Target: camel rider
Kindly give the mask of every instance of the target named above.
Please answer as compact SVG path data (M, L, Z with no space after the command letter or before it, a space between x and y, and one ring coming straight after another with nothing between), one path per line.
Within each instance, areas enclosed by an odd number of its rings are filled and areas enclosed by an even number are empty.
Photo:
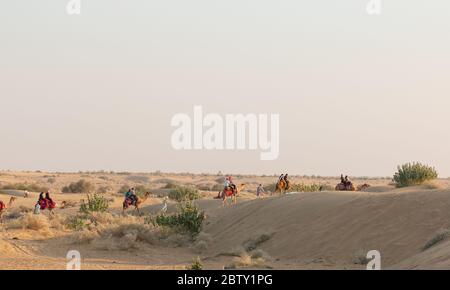
M341 182L343 184L345 184L345 180L343 174L341 174L341 178L340 176Z
M224 190L228 190L228 189L230 186L229 176L228 178L227 176L224 182Z
M236 194L236 189L237 191L236 185L233 183L232 178L230 175L228 178L229 183L229 187L232 189L234 194Z
M288 174L286 173L283 178L285 182L286 186L286 189L290 188L289 187Z
M279 186L277 185L281 182L280 181L284 179L284 174L281 174L279 177L279 178L276 185Z
M133 188L129 189L125 194L125 198L126 200L130 200L132 205L133 203L134 205L134 203L137 199L136 192L135 194L135 189Z
M344 183L345 185L349 185L351 182L349 180L348 176L345 176Z

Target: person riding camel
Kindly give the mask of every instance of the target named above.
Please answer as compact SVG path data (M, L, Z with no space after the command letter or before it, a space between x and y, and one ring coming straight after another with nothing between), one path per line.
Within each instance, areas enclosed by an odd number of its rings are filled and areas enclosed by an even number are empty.
M47 206L51 209L55 207L55 203L51 197L50 198L50 193L48 192L46 192L45 199L47 203Z
M349 176L345 176L344 183L346 186L350 184L351 183L348 177Z
M44 192L41 192L39 195L38 201L36 202L40 205L40 209L41 209L45 210L43 209L47 208L47 201L44 196Z
M137 202L137 197L135 191L135 189L133 188L129 189L125 194L125 200L129 200L130 202L130 204L135 204L136 200Z
M283 180L284 180L286 185L286 189L290 188L289 187L289 185L288 174L286 173L283 178Z
M235 184L233 183L232 178L230 175L228 178L229 186L232 190L234 195L235 193L236 195L237 188Z
M224 182L224 190L228 190L228 187L229 189L231 182L230 184L229 177L226 177L225 181Z

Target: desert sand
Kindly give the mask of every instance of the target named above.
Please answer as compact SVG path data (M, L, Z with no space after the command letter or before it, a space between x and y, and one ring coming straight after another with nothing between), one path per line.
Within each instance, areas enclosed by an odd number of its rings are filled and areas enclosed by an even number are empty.
M291 183L319 184L324 186L324 192L300 192L283 195L266 195L258 199L255 195L256 186L260 183L268 187L276 181L277 176L234 176L235 183L247 183L247 190L239 195L237 205L222 207L222 201L214 198L217 193L212 187L219 183L223 175L151 173L55 173L2 171L0 175L0 185L4 188L17 183L35 184L48 187L58 205L65 201L74 205L66 209L56 208L54 217L50 217L45 210L38 217L31 212L38 196L38 192L31 192L28 198L22 197L23 191L2 189L0 197L6 204L11 196L16 196L17 200L4 216L4 222L0 226L0 269L66 269L66 255L69 250L78 250L82 255L82 269L184 269L199 257L205 269L237 268L242 269L365 269L364 258L368 250L378 250L381 254L382 269L450 269L450 240L445 229L450 229L450 180L442 179L428 185L398 189L393 186L389 178L352 178L356 185L366 183L372 186L365 192L337 192L331 189L339 180L335 177L319 177L291 176ZM195 186L200 189L202 197L194 203L207 214L201 233L194 239L145 224L145 217L159 213L162 207L167 183ZM97 188L104 187L111 204L107 213L98 214L89 229L77 230L67 228L67 220L78 213L80 199L86 199L86 193L61 193L62 187L84 178ZM130 211L125 218L121 213L122 194L117 192L124 185L133 186L142 185L152 189L153 196L146 201L142 208L143 216L139 217ZM176 202L170 200L167 214L177 212Z

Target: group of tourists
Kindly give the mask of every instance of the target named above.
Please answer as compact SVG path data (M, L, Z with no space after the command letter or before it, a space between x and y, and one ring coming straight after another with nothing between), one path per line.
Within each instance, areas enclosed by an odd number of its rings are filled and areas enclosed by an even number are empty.
M45 196L43 191L39 194L39 198L36 204L35 205L34 214L40 214L40 211L43 210L47 209L50 210L54 209L56 206L56 201L55 203L51 197L50 198L50 193L48 192L45 193Z

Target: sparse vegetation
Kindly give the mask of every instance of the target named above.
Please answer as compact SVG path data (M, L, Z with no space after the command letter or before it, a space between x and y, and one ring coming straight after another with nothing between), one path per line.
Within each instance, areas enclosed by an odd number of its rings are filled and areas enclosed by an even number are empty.
M177 186L177 187L171 190L169 194L169 198L175 200L179 202L198 199L200 198L200 194L198 190L196 188L185 186Z
M86 225L85 221L86 220L79 216L75 216L73 217L69 217L66 222L66 227L72 230L79 231L84 229Z
M353 258L353 263L357 265L366 265L372 260L368 258L367 257L367 252L362 250L361 250L357 252Z
M255 250L258 246L267 241L272 237L272 234L266 233L260 233L255 237L248 240L244 243L244 246L245 250L250 251L251 251Z
M422 249L424 251L442 242L450 237L450 230L446 229L443 229L436 233L436 235L425 244Z
M167 216L165 215L159 215L151 221L155 224L168 227L175 228L183 232L190 233L193 237L199 234L202 228L203 222L205 218L205 214L196 207L191 201L187 201L179 204L179 213L172 215Z
M398 170L395 174L393 178L394 183L398 187L404 187L423 184L424 182L435 179L439 176L435 168L419 163L408 163L401 166L398 166Z
M187 270L201 270L203 269L203 265L201 260L200 257L196 257L198 258L194 259L192 264L188 267L187 266Z
M65 193L90 193L94 191L95 189L94 185L91 183L83 179L82 179L77 182L72 183L69 185L62 188L62 192Z
M47 182L51 184L54 184L56 182L56 178L52 177L51 177L47 179Z
M81 203L80 208L80 212L84 213L97 212L106 212L109 207L109 200L103 196L98 194L89 195L88 193L87 198L87 203L83 200Z
M301 183L299 184L292 184L289 189L289 192L316 192L321 191L321 185L315 184L305 184Z

